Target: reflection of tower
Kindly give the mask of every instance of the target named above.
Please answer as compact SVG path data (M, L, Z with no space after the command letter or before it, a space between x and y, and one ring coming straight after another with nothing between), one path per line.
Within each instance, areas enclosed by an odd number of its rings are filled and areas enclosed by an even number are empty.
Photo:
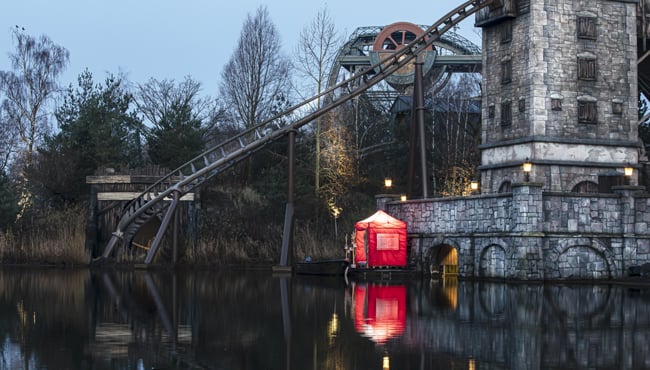
M637 52L634 31L636 23L636 2L600 0L589 1L557 0L552 3L540 0L519 1L501 0L477 12L476 25L483 28L483 40L482 157L481 176L483 192L508 191L510 183L523 181L522 164L528 157L533 165L529 180L543 184L543 190L567 191L598 188L599 176L622 169L628 163L636 164L638 159L637 114ZM629 184L636 185L636 177Z

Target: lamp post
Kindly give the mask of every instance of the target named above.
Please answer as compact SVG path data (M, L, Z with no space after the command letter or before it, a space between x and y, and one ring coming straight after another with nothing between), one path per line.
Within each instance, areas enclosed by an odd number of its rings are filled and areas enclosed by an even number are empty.
M385 178L384 181L384 185L386 189L391 189L392 185L392 179L390 178Z
M528 158L528 156L523 164L523 169L525 180L525 182L529 182L530 180L530 173L532 170L532 164Z

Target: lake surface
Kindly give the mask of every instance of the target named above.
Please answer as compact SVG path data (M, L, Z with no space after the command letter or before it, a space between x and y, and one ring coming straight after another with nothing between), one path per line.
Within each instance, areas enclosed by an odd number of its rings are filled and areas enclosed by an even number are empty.
M139 271L106 271L5 268L0 271L0 333L2 337L1 369L346 369L587 369L650 369L650 287L612 284L531 284L419 279L401 283L372 284L335 278L296 276L275 276L268 272L216 271L181 272Z

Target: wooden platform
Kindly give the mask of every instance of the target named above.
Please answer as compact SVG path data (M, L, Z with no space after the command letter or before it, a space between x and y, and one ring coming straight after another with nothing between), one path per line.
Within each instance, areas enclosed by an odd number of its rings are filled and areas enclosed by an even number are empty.
M346 259L335 259L331 260L311 261L298 262L294 264L294 269L296 274L311 275L343 275L349 263Z
M407 280L419 277L421 274L413 268L407 267L399 268L401 267L355 267L349 266L345 273L345 277L349 279L363 281L384 281Z

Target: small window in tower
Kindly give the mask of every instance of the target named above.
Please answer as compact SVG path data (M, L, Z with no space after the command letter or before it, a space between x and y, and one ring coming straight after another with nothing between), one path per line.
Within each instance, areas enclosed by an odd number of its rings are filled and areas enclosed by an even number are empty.
M501 125L504 126L510 126L512 123L512 110L511 103L510 101L506 101L501 103Z
M588 58L578 57L578 79L583 80L596 80L596 60L592 58Z
M524 98L520 98L518 102L518 111L521 113L525 112L526 107L526 103Z
M495 116L495 107L494 105L490 105L488 108L488 117L493 119Z
M505 21L501 26L501 43L507 43L512 41L512 33L513 29L512 25L512 21Z
M578 38L594 40L596 39L596 17L583 17L577 17L577 32Z
M561 111L562 109L562 103L563 97L557 94L553 94L551 97L551 109L554 111Z
M597 123L597 106L596 101L588 101L582 100L584 101L578 101L578 122L581 123L593 124Z
M617 115L621 115L623 112L623 101L618 99L616 99L612 101L612 113Z
M503 84L507 84L511 82L512 78L512 64L510 59L506 59L501 62L502 71L502 82Z

